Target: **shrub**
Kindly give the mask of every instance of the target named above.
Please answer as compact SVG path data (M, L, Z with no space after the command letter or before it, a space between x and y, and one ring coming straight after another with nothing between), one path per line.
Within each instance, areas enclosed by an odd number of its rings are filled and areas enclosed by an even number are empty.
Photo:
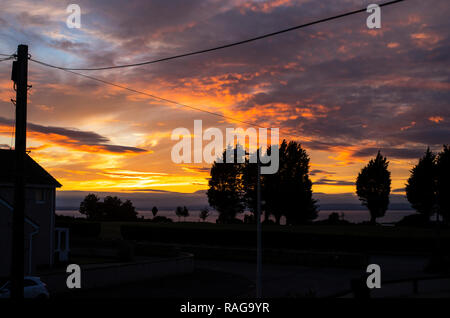
M152 219L151 218L151 222L156 223L171 223L174 221L170 218L169 218L162 216L157 216Z
M426 226L430 224L429 217L429 215L425 214L420 214L416 214L408 215L404 217L399 221L396 224L396 226L412 226L417 227Z
M317 221L313 222L316 224L329 225L349 225L350 223L349 221L342 219L342 217L336 212L332 212L328 217L326 220Z

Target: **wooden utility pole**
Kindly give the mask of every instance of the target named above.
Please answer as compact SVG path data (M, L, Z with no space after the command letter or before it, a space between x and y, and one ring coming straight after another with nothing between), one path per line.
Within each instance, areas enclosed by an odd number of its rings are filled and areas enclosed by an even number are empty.
M17 51L17 60L13 64L13 70L12 79L15 83L16 91L16 122L15 149L14 153L15 157L15 175L13 215L12 238L11 280L11 298L21 299L24 295L24 279L24 230L25 208L25 169L26 147L27 100L27 95L28 85L27 81L28 65L28 45L19 45Z

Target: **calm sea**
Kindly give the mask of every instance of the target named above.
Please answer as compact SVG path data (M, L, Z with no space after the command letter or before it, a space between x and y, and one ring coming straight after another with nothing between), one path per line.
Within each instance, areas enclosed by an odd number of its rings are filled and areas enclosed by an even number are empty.
M319 212L318 218L315 220L320 220L327 219L330 213L336 212L343 216L344 219L354 223L357 223L369 220L370 216L368 210L324 210ZM414 210L388 210L384 217L376 219L378 223L390 223L398 221L407 215L413 214ZM189 216L185 219L181 217L180 221L184 221L195 222L200 221L199 216L201 210L193 210L189 212ZM76 210L58 210L55 212L59 215L78 217L85 217ZM164 216L170 218L174 221L178 221L178 217L176 215L174 210L161 210L156 214L159 216ZM151 211L145 210L138 210L138 217L144 217L144 219L151 219L153 216ZM210 211L210 216L205 220L208 222L215 222L218 216L217 211ZM237 217L243 220L244 214L242 214Z

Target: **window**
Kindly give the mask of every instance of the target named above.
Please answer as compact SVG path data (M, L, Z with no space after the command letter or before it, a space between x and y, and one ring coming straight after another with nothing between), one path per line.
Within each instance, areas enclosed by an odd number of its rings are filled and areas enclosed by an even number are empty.
M61 234L61 242L60 246L62 250L65 250L66 246L66 234L67 233L63 232Z
M46 200L46 190L44 189L35 189L35 195L36 203L44 203Z

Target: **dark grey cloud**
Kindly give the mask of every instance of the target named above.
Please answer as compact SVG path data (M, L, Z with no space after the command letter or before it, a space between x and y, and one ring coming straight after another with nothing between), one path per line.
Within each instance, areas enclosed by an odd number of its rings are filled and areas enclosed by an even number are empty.
M209 173L211 169L210 167L199 167L193 166L189 166L185 168L187 168L187 169L196 171L197 172L207 172Z
M39 133L46 135L56 135L69 138L67 140L63 139L59 139L58 142L64 144L72 146L76 145L79 146L96 146L106 151L116 153L127 153L125 152L142 153L148 150L134 147L117 145L107 144L111 141L108 138L91 131L84 131L60 127L50 126L45 126L32 123L28 123L27 127L28 131ZM0 117L0 124L8 125L10 126L14 124L13 120Z
M318 169L315 169L311 170L309 174L312 176L314 176L318 174L325 174L329 175L331 174L335 174L335 172L331 172L323 170Z
M77 130L60 127L50 126L46 126L30 123L28 123L27 128L31 131L37 132L45 134L54 134L64 136L77 141L83 144L101 144L105 143L109 141L109 139L94 132ZM2 117L1 121L5 121Z
M325 185L342 186L355 185L355 183L353 182L346 181L340 180L336 180L325 178L320 178L320 179L314 182L314 184L319 185Z
M425 126L416 128L414 127L398 133L388 136L388 137L395 139L400 139L411 142L417 142L421 143L425 145L434 146L440 146L444 144L448 144L450 141L450 127L447 123L437 124L430 122ZM448 119L449 117L445 117Z
M134 83L137 79L149 85L162 82L167 90L187 89L188 94L213 97L225 91L233 96L238 94L250 96L234 106L236 110L250 110L273 104L285 103L289 107L275 114L267 112L248 119L256 122L274 123L293 134L310 137L303 144L310 149L319 150L378 143L389 152L388 156L402 158L415 158L418 153L413 147L435 146L448 142L450 134L450 75L448 67L450 60L448 6L444 1L434 0L425 2L416 1L400 3L382 9L383 28L372 35L368 33L365 24L366 14L361 14L284 34L280 36L216 52L124 71L115 71L101 74L112 81ZM345 1L303 1L287 6L279 6L268 12L261 9L262 4L252 1L183 0L131 1L108 0L90 1L84 0L79 2L84 12L82 24L99 38L91 41L84 35L71 40L45 38L32 28L26 29L26 25L39 25L44 17L20 14L16 18L26 23L23 30L14 32L31 39L34 46L51 46L57 54L47 53L41 57L53 63L97 66L147 60L215 46L359 8L368 4L359 0ZM314 105L325 105L329 110L309 117L301 117L295 108L313 109ZM77 80L76 84L81 90L97 88L96 84L90 85L84 80ZM361 157L374 149L365 148L354 154ZM430 116L439 116L443 119L439 124L429 121ZM72 53L75 59L60 58L61 53ZM118 103L114 108L108 103L111 113L124 106ZM106 110L100 106L88 111L101 113ZM61 80L73 85L73 78ZM289 119L277 120L277 114ZM396 48L387 47L395 42ZM45 76L39 80L47 81Z
M405 159L416 159L422 156L426 149L421 148L417 149L397 148L376 148L370 147L368 148L363 148L353 153L353 156L358 157L368 157L372 156L372 157L376 156L376 155L379 150L383 156L390 157Z

